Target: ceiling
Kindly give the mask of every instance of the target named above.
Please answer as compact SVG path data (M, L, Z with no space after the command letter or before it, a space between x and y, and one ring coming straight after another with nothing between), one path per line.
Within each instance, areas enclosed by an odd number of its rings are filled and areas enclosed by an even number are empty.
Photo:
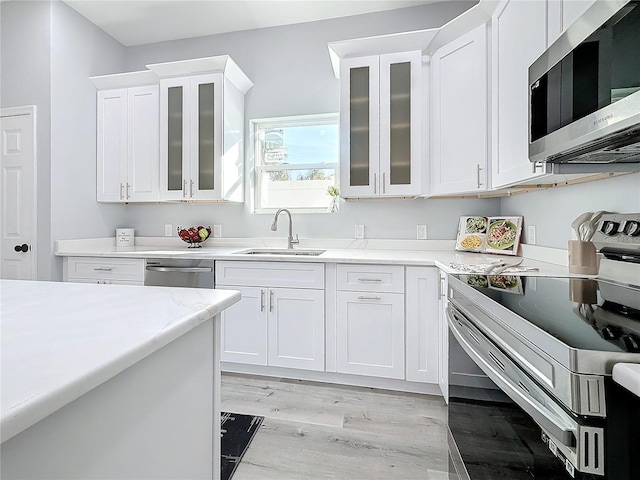
M67 4L125 46L130 46L244 30L314 21L415 6L433 2L437 0L202 0L198 1L188 0L64 0Z

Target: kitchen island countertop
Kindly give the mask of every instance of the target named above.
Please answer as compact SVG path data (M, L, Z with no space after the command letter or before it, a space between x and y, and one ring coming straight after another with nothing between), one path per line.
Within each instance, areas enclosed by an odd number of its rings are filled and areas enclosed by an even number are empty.
M241 299L239 292L219 290L84 284L53 282L0 280L1 306L1 406L0 429L2 442L6 441L210 319Z

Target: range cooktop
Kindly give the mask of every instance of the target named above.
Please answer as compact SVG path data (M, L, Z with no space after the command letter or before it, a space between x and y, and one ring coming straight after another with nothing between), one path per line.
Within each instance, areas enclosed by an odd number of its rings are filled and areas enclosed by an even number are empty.
M485 296L490 298L505 308L574 349L616 352L640 353L640 289L632 286L617 284L613 282L588 278L545 277L500 275L494 276L457 274L453 276Z

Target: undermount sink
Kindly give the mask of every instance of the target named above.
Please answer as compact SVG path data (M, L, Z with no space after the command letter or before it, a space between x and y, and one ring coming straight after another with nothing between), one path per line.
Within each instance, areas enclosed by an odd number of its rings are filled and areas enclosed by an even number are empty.
M316 256L320 255L327 250L313 250L291 249L250 249L245 251L236 252L236 254L266 255L282 255L305 256Z

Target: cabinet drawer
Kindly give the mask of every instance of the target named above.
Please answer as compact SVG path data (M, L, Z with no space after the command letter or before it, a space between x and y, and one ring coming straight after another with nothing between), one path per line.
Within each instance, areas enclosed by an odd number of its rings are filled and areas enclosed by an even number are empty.
M114 280L130 282L144 282L144 271L145 259L106 258L86 257L68 257L65 264L64 277L65 281L88 280Z
M287 262L217 261L215 269L215 285L237 286L262 286L292 288L324 289L324 264Z
M391 265L363 265L339 264L337 267L337 289L351 291L383 292L394 293L404 293L404 267Z

